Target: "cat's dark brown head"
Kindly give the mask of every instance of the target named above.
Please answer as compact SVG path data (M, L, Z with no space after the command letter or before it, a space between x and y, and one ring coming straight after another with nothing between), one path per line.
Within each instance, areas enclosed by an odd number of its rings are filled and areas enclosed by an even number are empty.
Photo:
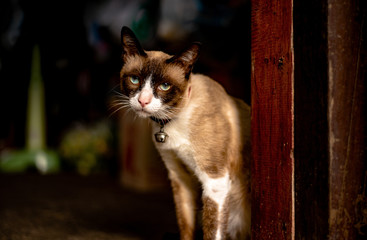
M160 51L145 51L132 31L128 27L123 27L121 31L121 38L123 50L122 56L123 62L123 66L120 73L120 85L122 93L126 97L125 102L132 109L141 117L154 117L160 119L171 119L180 109L187 99L190 93L190 75L194 64L198 57L200 45L199 43L194 43L184 51L178 55L172 56Z

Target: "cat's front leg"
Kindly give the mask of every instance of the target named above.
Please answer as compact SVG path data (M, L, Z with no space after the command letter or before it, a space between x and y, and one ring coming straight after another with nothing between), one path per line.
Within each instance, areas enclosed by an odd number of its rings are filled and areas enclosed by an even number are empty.
M216 178L211 178L204 173L203 182L203 222L204 240L213 240L226 239L227 237L228 210L229 198L229 192L231 185L230 180L228 174L226 174L222 177Z
M180 231L180 239L185 240L190 240L194 239L195 227L195 214L196 216L195 208L195 204L196 200L191 188L185 183L180 180L176 179L171 179L171 183L174 196L175 205L176 209L176 216Z
M198 189L198 182L192 177L192 173L188 172L188 170L178 159L173 156L167 157L167 155L163 155L163 159L167 167L174 197L176 212L177 221L179 226L181 240L190 240L194 239L195 228L197 193Z

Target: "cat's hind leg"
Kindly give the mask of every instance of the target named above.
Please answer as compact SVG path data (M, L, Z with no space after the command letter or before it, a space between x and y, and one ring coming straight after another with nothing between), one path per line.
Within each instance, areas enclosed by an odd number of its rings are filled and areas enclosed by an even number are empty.
M211 178L205 174L201 175L203 176L201 180L203 185L203 222L204 240L213 240L226 239L227 231L228 217L228 213L229 193L231 186L231 181L227 172L223 177L215 178Z
M250 201L250 192L247 186L240 179L235 177L231 178L229 176L227 172L223 177L210 178L207 174L202 174L201 180L203 185L203 220L204 240L214 239L217 240L223 239L240 240L246 240L250 239L251 210Z

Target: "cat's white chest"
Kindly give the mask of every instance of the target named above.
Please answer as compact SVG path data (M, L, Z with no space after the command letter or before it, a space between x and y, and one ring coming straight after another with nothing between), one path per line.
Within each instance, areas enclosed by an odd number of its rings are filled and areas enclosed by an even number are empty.
M178 149L183 146L190 145L189 134L188 129L179 125L175 123L171 124L173 125L169 125L163 128L164 132L167 134L167 138L164 143L158 144L158 147L165 149L172 149L170 150Z
M156 142L155 144L159 152L160 150L167 151L171 151L175 153L183 162L193 170L197 169L194 156L195 151L190 140L190 133L188 127L182 122L175 122L164 127L164 131L167 135L167 140L163 143ZM153 133L154 133L159 131L159 127L153 127Z

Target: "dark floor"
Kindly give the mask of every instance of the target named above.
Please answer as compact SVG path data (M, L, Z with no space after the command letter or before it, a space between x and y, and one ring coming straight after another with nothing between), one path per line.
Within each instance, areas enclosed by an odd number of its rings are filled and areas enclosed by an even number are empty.
M70 175L58 175L42 176L36 174L32 175L0 175L0 239L19 240L41 240L45 239L82 240L153 239L175 239L178 233L175 217L173 201L169 190L158 193L137 193L124 189L118 184L117 180L107 176L97 176L85 177Z

